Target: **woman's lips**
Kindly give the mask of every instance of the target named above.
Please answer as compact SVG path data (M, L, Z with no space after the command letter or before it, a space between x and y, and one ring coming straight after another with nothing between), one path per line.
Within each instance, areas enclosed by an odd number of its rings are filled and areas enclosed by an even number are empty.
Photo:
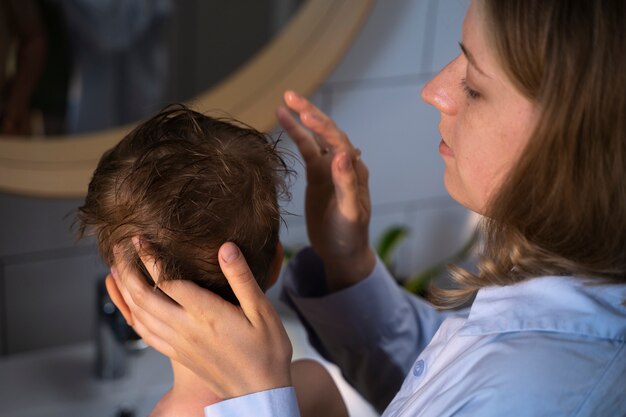
M439 153L443 156L454 157L454 153L451 148L447 145L445 141L442 139L439 145Z

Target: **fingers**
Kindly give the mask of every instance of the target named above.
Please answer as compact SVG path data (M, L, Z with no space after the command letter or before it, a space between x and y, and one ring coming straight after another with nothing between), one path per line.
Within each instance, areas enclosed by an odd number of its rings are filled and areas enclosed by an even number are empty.
M178 360L177 350L175 349L161 337L149 330L149 326L144 325L142 321L137 321L132 327L138 335L142 338L144 342L151 346L164 355L174 360ZM167 339L170 340L177 340L175 339Z
M357 174L354 168L354 162L348 153L342 152L333 159L332 168L332 174L336 192L337 202L339 210L348 221L356 222L361 217L363 212L359 195L360 189Z
M181 279L171 280L166 280L160 279L161 275L161 267L159 262L155 260L148 250L142 246L142 243L138 237L133 237L133 242L144 265L153 280L161 291L175 301L182 307L195 313L202 310L200 307L209 303L222 303L225 301L220 297L207 290L203 289L193 282ZM162 309L170 314L174 314L171 303L166 297L162 297L157 308ZM155 299L145 292L146 286L142 285L143 288L139 288L136 281L134 281L132 291L139 296ZM157 303L156 299L153 301L149 301L150 304ZM171 305L166 306L164 301ZM155 294L159 292L151 291Z
M289 111L283 106L279 106L276 112L279 123L285 130L297 146L305 162L308 163L313 158L320 155L320 147L316 142L313 136L301 125L295 120Z
M302 123L319 137L321 141L320 145L322 148L327 147L335 154L344 151L354 151L354 148L350 142L346 134L337 127L335 122L310 102L293 91L285 91L284 96L285 104L293 111L299 114Z
M158 286L164 293L175 301L185 310L189 311L193 315L197 316L205 314L204 306L211 305L215 306L214 310L219 310L218 305L223 305L225 309L232 305L219 296L210 291L199 286L194 282L182 279L164 281Z
M157 286L160 284L161 270L160 264L157 262L148 249L144 245L140 238L136 236L132 238L133 244L139 256L150 276L152 280Z
M241 306L246 316L250 319L257 315L259 310L259 306L267 301L264 294L259 287L258 284L248 266L238 247L233 242L225 242L219 250L218 255L220 266Z
M150 287L140 275L139 272L128 266L123 258L119 256L115 258L115 266L111 268L112 275L117 281L117 286L133 317L134 315L133 325L139 320L144 320L144 325L154 317L165 322L179 316L181 308L164 294L153 287ZM157 325L149 328L158 330Z
M161 312L160 308L150 309L155 298L160 303L176 307L167 297L149 287L142 278L137 275L130 269L123 266L119 269L114 266L111 270L111 276L107 277L115 281L114 287L119 291L126 307L125 317L134 330L148 343L167 356L174 358L175 351L163 340L176 340L170 337L176 337L176 330L159 319L157 315ZM178 316L169 314L168 319L173 319ZM157 311L154 314L148 311ZM107 287L111 284L107 281Z

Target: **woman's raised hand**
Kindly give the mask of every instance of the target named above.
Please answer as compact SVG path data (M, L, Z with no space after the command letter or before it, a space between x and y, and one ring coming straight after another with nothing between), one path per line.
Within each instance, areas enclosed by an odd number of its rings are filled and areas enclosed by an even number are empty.
M353 146L344 132L340 130L332 120L310 102L292 91L287 91L284 95L285 106L280 106L277 111L278 120L296 144L306 165L307 184L305 205L308 234L312 246L322 259L326 270L328 291L333 291L352 285L369 275L375 265L375 257L369 243L369 223L371 215L371 206L368 185L368 171L360 156L360 151ZM297 114L302 124L296 121L289 110Z
M239 249L232 243L224 243L218 253L220 266L241 306L236 306L189 281L177 280L159 283L162 293L148 286L143 278L136 273L119 259L108 280L114 280L128 308L124 312L127 319L141 337L149 344L165 355L187 367L205 380L209 388L222 400L264 390L291 385L290 368L292 348L286 332L278 315L269 301L259 287ZM154 280L159 276L159 265L148 252L141 249L139 242L135 242L145 267ZM165 294L173 299L176 303L167 298Z

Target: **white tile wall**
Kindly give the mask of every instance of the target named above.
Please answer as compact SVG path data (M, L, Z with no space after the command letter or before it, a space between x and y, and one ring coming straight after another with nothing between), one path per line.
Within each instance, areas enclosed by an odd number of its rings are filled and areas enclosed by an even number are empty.
M365 26L359 34L355 42L341 63L327 81L331 84L338 82L398 77L417 74L422 71L422 57L425 50L424 45L427 41L426 30L432 0L383 0L376 3Z
M439 196L445 194L442 181L443 165L437 151L440 140L437 125L438 113L420 100L419 95L422 85L416 84L371 89L360 89L333 93L333 106L331 114L352 139L355 145L362 150L362 157L370 169L370 188L373 204L399 203L427 197Z
M400 255L408 260L405 266L405 272L411 275L424 270L458 252L469 238L465 226L468 214L467 210L457 205L450 205L412 211L412 218L408 223L411 231L410 235L412 246L407 247L408 251Z
M436 19L433 54L432 71L439 71L452 59L460 53L460 49L458 43L461 39L461 32L462 24L465 12L469 4L469 0L436 0Z

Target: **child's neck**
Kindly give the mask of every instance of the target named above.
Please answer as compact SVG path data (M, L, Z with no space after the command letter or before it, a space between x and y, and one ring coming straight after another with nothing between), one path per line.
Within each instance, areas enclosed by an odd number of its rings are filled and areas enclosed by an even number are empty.
M204 407L212 404L221 400L207 387L205 382L194 373L182 365L172 360L171 362L173 371L174 379L172 389L163 396L150 415L150 417L170 416L173 415L184 417L204 417Z

